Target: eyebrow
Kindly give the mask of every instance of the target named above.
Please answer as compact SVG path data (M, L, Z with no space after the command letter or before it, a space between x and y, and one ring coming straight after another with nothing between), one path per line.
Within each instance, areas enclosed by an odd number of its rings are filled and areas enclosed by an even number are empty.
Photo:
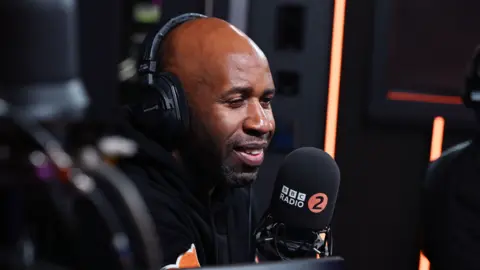
M232 88L225 92L220 96L225 97L227 97L231 95L238 94L250 94L254 91L252 87L232 87ZM271 88L267 88L266 90L265 88L262 95L270 95L275 94L276 90L277 89Z
M272 88L268 88L270 89L265 89L264 91L264 95L274 95L276 93L276 89Z

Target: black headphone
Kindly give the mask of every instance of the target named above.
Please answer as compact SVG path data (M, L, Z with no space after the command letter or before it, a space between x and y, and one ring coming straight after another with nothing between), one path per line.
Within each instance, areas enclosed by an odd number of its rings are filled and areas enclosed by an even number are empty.
M466 107L475 109L480 107L480 49L479 45L475 50L471 61L468 66L466 79L465 90L463 94L463 101Z
M207 18L207 16L196 13L186 13L170 19L165 25L156 28L148 34L143 42L140 53L141 57L137 72L139 76L141 94L142 96L138 103L125 106L128 112L131 124L145 135L159 142L168 150L172 150L189 126L189 112L187 102L181 82L176 75L169 72L157 71L158 64L160 56L159 51L162 42L164 38L171 30L187 21L203 18Z

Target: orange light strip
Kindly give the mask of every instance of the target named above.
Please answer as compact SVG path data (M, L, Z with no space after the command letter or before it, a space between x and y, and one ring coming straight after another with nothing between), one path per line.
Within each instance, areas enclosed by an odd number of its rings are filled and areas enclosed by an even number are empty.
M387 99L392 100L402 101L421 102L427 103L444 104L458 105L463 104L461 97L457 96L450 96L440 95L428 94L414 93L406 92L392 91L388 91L387 95Z
M433 124L430 152L430 161L433 161L439 158L442 154L443 142L444 135L445 121L443 117L435 117Z
M427 259L423 253L422 251L420 254L419 268L417 269L422 270L430 270L430 263L428 259Z
M345 18L346 0L334 0L334 9L332 33L329 82L326 118L324 150L333 157L335 157L336 138L338 115L339 96L340 88L341 74L342 56L343 48L344 30Z
M437 159L441 156L443 147L443 142L445 126L445 121L443 117L435 117L433 124L431 141L430 154L430 161L433 161ZM419 262L419 270L430 270L430 262L421 251Z

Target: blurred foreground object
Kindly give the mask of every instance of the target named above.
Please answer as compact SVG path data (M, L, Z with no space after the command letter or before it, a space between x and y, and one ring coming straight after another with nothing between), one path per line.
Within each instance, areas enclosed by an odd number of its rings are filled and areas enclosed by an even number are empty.
M86 132L95 135L88 139L82 139L83 128L93 126L86 122L84 116L89 104L89 99L78 75L77 46L76 0L2 0L0 4L0 26L5 39L0 48L0 59L4 68L0 73L0 212L3 227L0 234L0 269L159 269L161 257L155 230L147 209L135 186L118 170L104 161L134 154L136 148L126 139L100 136L99 132ZM77 127L78 135L71 131L70 127Z

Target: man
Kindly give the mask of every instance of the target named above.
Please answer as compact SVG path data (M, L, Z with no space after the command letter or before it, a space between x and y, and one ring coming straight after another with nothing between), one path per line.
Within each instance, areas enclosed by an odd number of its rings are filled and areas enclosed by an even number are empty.
M445 151L440 158L431 164L427 172L427 177L423 191L423 210L422 214L423 222L422 230L423 238L423 252L430 261L432 270L452 269L467 270L480 268L480 218L480 201L478 193L480 189L480 139L478 132L473 139L459 144ZM480 103L473 98L480 87L480 46L475 52L468 72L464 103L475 111L478 120L480 120Z
M159 69L175 74L182 84L189 107L191 118L187 134L172 151L166 151L164 146L145 131L141 132L132 127L135 123L124 127L124 134L138 142L141 150L136 157L123 161L120 165L141 190L155 220L162 248L166 269L248 262L254 262L254 250L251 230L255 222L252 218L250 186L255 180L266 149L276 128L270 103L275 93L273 80L266 57L254 42L231 24L216 18L199 18L179 24L164 37L159 54Z

